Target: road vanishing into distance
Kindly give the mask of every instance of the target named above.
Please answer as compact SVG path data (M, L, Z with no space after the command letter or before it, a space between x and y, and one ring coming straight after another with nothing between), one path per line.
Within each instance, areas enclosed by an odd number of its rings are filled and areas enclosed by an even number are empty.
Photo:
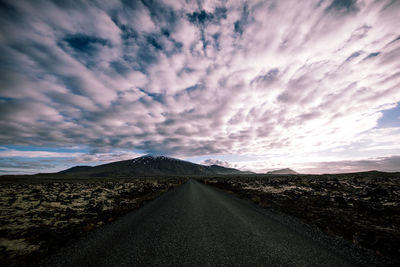
M308 227L291 219L258 207L219 190L192 180L183 185L175 188L141 208L126 215L68 246L42 262L42 266L342 266L363 265L349 248L344 248L317 231L310 231Z

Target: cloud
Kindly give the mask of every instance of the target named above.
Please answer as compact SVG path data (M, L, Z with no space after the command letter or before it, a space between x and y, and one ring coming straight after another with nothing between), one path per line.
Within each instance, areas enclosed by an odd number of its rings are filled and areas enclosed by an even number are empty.
M10 149L6 149L8 150L0 150L0 157L14 157L35 158L72 158L77 157L82 155L84 153L74 152L70 152L72 153L66 152L60 152L40 151L25 151Z
M105 163L118 161L127 160L142 156L142 154L134 153L127 151L114 151L112 152L104 153L82 154L77 156L77 157L70 161L72 165L73 164L92 163L94 162L99 163Z
M337 12L345 12L343 13L357 12L358 10L357 4L357 0L333 0L329 6L327 7L326 11L331 11L333 10Z
M43 151L24 151L4 148L0 148L0 172L15 174L32 174L42 172L56 172L78 165L89 165L93 166L118 161L127 160L138 157L143 155L134 152L119 150L115 150L108 152L95 151L87 153L88 152L65 152Z
M44 161L42 160L40 161L16 160L12 158L0 158L0 168L1 168L0 172L3 172L2 171L6 173L8 169L12 169L10 170L17 169L21 169L26 172L28 171L29 173L35 173L28 170L38 170L37 172L40 170L52 169L58 166L57 165L54 161L55 160Z
M315 152L350 145L359 140L363 134L374 132L383 110L392 108L400 99L400 63L399 19L400 5L398 1L233 1L225 2L203 1L192 2L182 1L99 1L63 3L56 1L5 1L0 11L0 145L16 144L43 147L84 145L95 151L123 150L165 154L182 157L219 154L254 155Z
M209 166L212 165L216 165L228 168L234 168L234 166L232 166L229 162L221 160L215 159L207 159L200 162L200 164Z

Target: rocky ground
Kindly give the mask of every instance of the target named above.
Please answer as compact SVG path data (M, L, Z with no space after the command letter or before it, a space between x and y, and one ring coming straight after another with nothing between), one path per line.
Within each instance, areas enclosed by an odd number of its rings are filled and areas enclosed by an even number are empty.
M203 182L251 200L261 206L291 215L318 227L329 234L343 237L353 243L372 250L377 254L394 262L400 262L400 173L387 174L376 172L369 172L365 173L313 176L307 175L293 175L237 177L225 177L199 179Z
M161 178L159 179L134 179L99 181L89 180L79 181L55 181L29 182L17 180L13 182L0 180L0 266L24 265L52 252L66 243L91 231L105 224L130 211L138 208L148 201L155 198L172 187L185 181L179 178Z

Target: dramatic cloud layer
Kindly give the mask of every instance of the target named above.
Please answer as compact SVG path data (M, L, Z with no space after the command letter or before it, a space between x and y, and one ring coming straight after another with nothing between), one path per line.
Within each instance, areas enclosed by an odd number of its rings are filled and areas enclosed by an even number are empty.
M339 160L344 155L379 157L400 154L399 140L399 112L381 128L377 126L384 110L393 109L400 100L400 1L345 0L321 1L176 1L39 1L4 1L0 6L0 144L5 147L0 157L16 157L10 145L25 147L86 147L85 155L70 155L78 161L95 162L100 155L124 155L110 158L117 160L136 153L154 153L186 158L202 156L215 159L222 155L251 155L255 162L265 162L264 168L273 167L273 158L287 158L289 164L303 162L307 157L326 156L314 162ZM334 167L318 165L321 170Z

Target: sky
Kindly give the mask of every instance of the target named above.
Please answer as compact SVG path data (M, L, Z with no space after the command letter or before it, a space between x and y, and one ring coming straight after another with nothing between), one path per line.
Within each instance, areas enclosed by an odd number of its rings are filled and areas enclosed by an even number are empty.
M259 172L283 168L291 168L302 173L333 173L371 170L400 171L400 0L327 0L201 1L170 0L158 1L96 0L90 1L10 0L0 2L0 174L15 174L59 171L76 165L95 165L134 158L145 154L164 155L203 164L214 164Z

